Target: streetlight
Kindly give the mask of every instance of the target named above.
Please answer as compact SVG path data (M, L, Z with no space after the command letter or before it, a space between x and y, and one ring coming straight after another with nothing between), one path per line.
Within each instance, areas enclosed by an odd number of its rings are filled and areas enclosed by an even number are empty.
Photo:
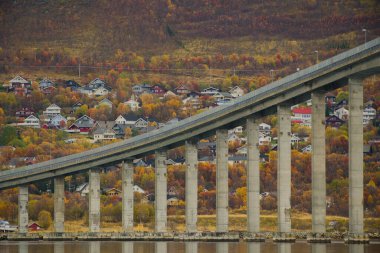
M313 52L316 53L316 62L318 65L319 61L319 52L320 51L316 50Z
M365 43L366 45L367 37L367 29L363 28L362 31L363 32L364 32L365 39Z

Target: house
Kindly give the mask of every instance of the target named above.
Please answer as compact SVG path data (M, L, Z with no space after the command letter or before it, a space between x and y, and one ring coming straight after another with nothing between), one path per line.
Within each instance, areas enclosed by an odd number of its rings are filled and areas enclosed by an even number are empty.
M292 109L293 116L291 116L291 119L293 123L306 123L311 122L312 108L310 107L297 107Z
M128 125L133 126L137 123L135 122L141 117L139 117L134 113L131 112L124 115L119 115L115 121L116 124L124 125Z
M229 135L230 134L233 133L238 134L242 134L243 132L243 128L242 126L238 126L230 130L228 130Z
M376 118L376 113L377 113L376 109L375 109L370 105L368 105L364 108L363 113L363 124L365 125L369 123L369 121Z
M17 167L28 165L30 165L36 163L37 161L35 157L15 157L17 158L12 158L9 162L7 166L9 169L13 169Z
M308 144L310 145L308 145L301 149L301 152L306 153L310 153L312 150L312 145Z
M72 104L71 111L72 112L74 112L82 106L83 106L83 103L82 103L78 101L79 102L76 102L73 106Z
M148 119L141 117L136 121L134 126L137 128L146 128L148 125ZM152 122L154 121L149 121Z
M28 225L28 229L32 231L38 231L42 229L42 227L38 224L34 222L35 223L32 223Z
M179 85L181 86L176 87L174 90L175 93L180 96L185 96L191 92L191 90L186 87L188 86L184 85Z
M167 199L167 205L170 206L178 206L179 204L179 199L176 197L171 197Z
M16 110L15 116L18 118L25 118L31 115L34 115L34 111L31 109L27 107L23 107L21 110L17 111Z
M8 92L12 92L17 95L22 96L28 96L31 94L32 84L31 82L27 80L20 76L16 76L16 77L11 80L10 80L8 86L6 83L3 87L8 88Z
M167 91L164 95L165 99L167 97L177 97L177 95L173 92L169 90L170 91Z
M233 100L234 98L230 93L226 92L218 92L213 95L213 96L215 99L217 103L221 101L228 102Z
M122 192L118 189L114 188L107 188L103 190L104 194L107 196L119 196L121 193Z
M68 80L64 82L64 86L65 88L69 88L72 90L70 91L75 91L79 89L80 88L82 87L76 82L72 80Z
M84 87L78 88L78 91L83 94L85 94L91 97L98 96L104 96L108 95L111 90L111 88L107 86L107 84L102 80L98 78L97 78L93 80L90 83Z
M269 136L259 136L259 145L262 146L267 146L271 144L271 137Z
M126 130L127 128L131 129L131 127L127 125L123 124L125 125L119 124L114 124L114 126L112 128L113 132L114 130L115 136L115 137L121 139L125 138Z
M33 115L31 115L26 118L25 119L23 123L19 123L16 125L29 127L36 128L40 128L40 120L36 117Z
M202 104L201 103L200 99L197 97L187 97L182 100L182 102L185 106L184 110L187 110L187 108L192 108L197 110L200 109Z
M113 128L115 124L115 122L113 121L98 121L94 126L92 134L93 134L94 141L112 140L116 139L116 134Z
M203 89L201 92L202 95L213 96L222 91L218 88L212 87L210 85L210 87Z
M84 115L78 119L69 127L68 132L78 132L82 134L88 134L94 126L95 122L93 119L86 115Z
M148 84L141 84L137 85L134 85L132 88L132 92L136 95L140 95L144 93L151 93L152 86Z
M344 107L342 107L344 106L340 107L334 111L334 115L338 117L340 119L345 121L348 120L349 115L349 111Z
M241 138L234 133L230 133L232 134L228 134L227 141L228 139L228 143L231 142L236 142L240 143L241 142Z
M143 159L139 158L140 159L134 159L133 161L133 165L137 167L147 167L148 165Z
M259 126L259 132L264 134L265 135L270 135L271 133L271 126L268 124L264 123L260 123Z
M89 192L89 184L87 183L84 183L80 184L80 185L76 187L75 192L81 193L79 194L82 196L86 196Z
M345 122L346 121L342 120L335 115L331 115L333 116L330 116L326 119L325 124L327 126L329 126L337 128L344 124Z
M39 89L42 90L49 87L54 87L54 83L50 80L45 78L46 79L41 80L39 83Z
M166 89L159 85L153 85L155 86L151 87L151 93L158 96L163 96L166 92L167 90Z
M59 115L55 115L50 121L49 124L58 128L64 128L67 124L67 119L60 114L57 114Z
M291 143L292 145L296 145L301 141L300 137L296 136L298 135L292 134L291 137Z
M245 91L241 88L238 86L234 86L236 87L232 87L229 91L230 94L235 98L243 96L245 93Z
M103 106L107 106L112 109L113 105L113 103L107 98L102 99L100 102L99 102L97 107Z
M178 195L178 191L177 191L176 187L172 186L170 187L169 188L167 194L168 196L173 197Z
M133 185L133 192L136 192L141 194L145 194L145 192L142 188L137 185Z
M41 92L45 95L50 95L57 90L56 89L54 86L49 86L51 87L46 87L41 89Z
M133 95L129 100L123 103L128 106L130 107L128 108L132 109L130 110L134 112L136 111L140 108L139 104L135 99Z
M61 114L61 108L55 104L51 104L49 107L48 106L44 112L43 110L43 113L46 117L51 118L52 118L57 115Z

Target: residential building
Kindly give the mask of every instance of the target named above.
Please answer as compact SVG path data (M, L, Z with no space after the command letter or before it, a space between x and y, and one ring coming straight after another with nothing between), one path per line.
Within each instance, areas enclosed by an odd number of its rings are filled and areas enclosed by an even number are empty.
M136 192L141 194L145 194L145 192L142 188L137 185L134 185L133 188L133 192Z
M136 123L136 122L140 117L135 114L131 112L124 115L119 115L115 121L115 124L126 125L134 126Z
M375 109L370 105L368 105L364 108L363 113L363 124L367 125L370 121L371 120L376 118L376 113L377 113L376 109Z
M68 80L64 82L64 86L65 88L69 88L72 90L70 91L75 91L79 89L80 88L82 87L79 84L73 80Z
M93 128L93 132L92 132L94 140L95 141L112 140L116 139L116 134L113 128L115 124L115 122L113 121L99 121L97 122L96 122L94 127Z
M268 124L264 123L260 123L259 126L259 132L263 133L265 135L270 135L271 133L271 126Z
M114 188L107 188L103 190L103 191L106 196L119 196L121 194L121 190Z
M84 183L80 184L80 185L76 187L75 192L81 193L79 194L82 196L86 196L89 192L89 184L87 183Z
M349 111L344 107L342 107L344 106L340 107L334 111L334 115L338 117L340 119L345 121L348 120L349 115Z
M213 87L209 87L207 88L206 88L203 90L201 92L202 95L213 96L219 93L220 92L222 91L218 88Z
M326 119L325 124L327 126L329 126L337 128L344 124L345 122L346 121L342 120L335 115L331 115L333 116L330 116Z
M23 123L19 123L16 125L29 127L36 128L40 128L40 121L36 116L32 115L31 115L26 118L25 119Z
M132 92L136 95L140 95L144 93L151 93L152 86L148 84L141 84L137 85L134 85L132 88Z
M174 91L176 94L181 96L185 96L191 92L191 90L185 85L181 85L177 87L174 90Z
M3 87L8 88L8 92L12 92L20 96L29 96L31 93L32 87L32 83L29 81L20 76L16 76L16 77L11 80L10 80L8 86L6 83Z
M135 100L134 96L132 96L131 99L127 100L129 101L124 102L125 105L130 106L128 107L132 110L131 111L135 112L136 111L140 108L139 103L139 102Z
M46 78L42 80L39 83L39 89L42 90L49 87L54 87L54 83L50 80Z
M43 113L46 117L51 118L57 115L61 114L61 108L55 104L51 104L49 107L48 106L44 112L43 110Z
M25 118L31 115L34 115L34 111L31 109L27 107L23 107L21 110L17 111L16 110L15 116L18 118Z
M50 121L49 124L58 128L65 128L67 124L67 119L60 114L57 114L59 115L55 115Z
M99 102L97 107L103 106L107 106L112 109L113 105L113 103L107 98L102 99L100 102Z
M217 103L222 101L227 102L232 101L234 98L230 93L226 92L218 92L213 95L213 96L215 99Z
M78 119L69 127L68 132L77 132L83 134L88 134L94 126L95 122L93 119L86 115L84 115Z
M236 87L232 87L229 91L230 94L235 98L243 96L245 93L245 91L241 88L238 86L234 86Z
M159 85L154 85L151 89L151 93L158 96L164 96L164 94L165 94L167 90L166 89Z
M295 123L307 123L311 122L312 108L310 107L297 107L292 109L293 116L291 118L292 122Z

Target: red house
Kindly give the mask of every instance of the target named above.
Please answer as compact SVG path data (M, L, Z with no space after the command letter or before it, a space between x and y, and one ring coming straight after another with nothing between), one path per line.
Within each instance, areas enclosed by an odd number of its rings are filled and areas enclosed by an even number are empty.
M68 132L78 132L84 134L88 134L94 126L95 124L95 120L86 115L83 116L75 121L68 129Z
M151 89L152 94L159 95L157 96L162 96L166 93L166 89L165 89L159 85L154 85Z
M37 231L42 229L42 227L36 223L35 222L33 223L29 225L28 224L28 229L32 231Z

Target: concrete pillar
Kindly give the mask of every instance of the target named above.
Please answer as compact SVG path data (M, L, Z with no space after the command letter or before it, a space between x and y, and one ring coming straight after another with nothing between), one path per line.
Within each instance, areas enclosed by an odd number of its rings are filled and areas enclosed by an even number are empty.
M185 211L186 227L187 232L197 232L197 220L198 198L198 165L197 150L196 141L187 141L185 145L185 156L186 164L185 187L185 193L186 207Z
M131 242L126 241L122 242L122 253L133 253L134 251L134 243L133 241Z
M91 169L89 172L89 231L92 232L99 232L100 230L100 176L99 169Z
M185 242L185 253L198 253L198 242L194 242L188 241L189 242Z
M277 159L277 194L278 228L278 232L291 232L291 219L290 215L291 209L290 203L291 193L291 110L289 105L278 105L277 110L278 134Z
M357 234L363 233L363 89L362 80L350 78L349 81L349 126L348 130L349 142L349 232Z
M159 241L157 242L155 242L155 253L166 253L168 252L167 247L167 242Z
M259 242L247 242L247 253L260 253L261 251L261 243Z
M260 181L259 158L260 154L259 149L259 139L258 130L259 124L257 119L251 118L247 118L247 156L248 160L247 165L247 232L260 232Z
M325 228L326 214L326 161L325 138L325 127L324 123L325 117L325 97L324 92L317 91L312 93L312 167L312 231L316 233L323 233L327 230Z
M18 221L19 233L27 233L28 231L28 220L29 222L28 213L28 185L21 185L23 186L19 186L18 207L19 205L18 214Z
M54 226L55 232L59 232L60 233L64 232L64 214L65 206L64 199L65 195L64 188L64 178L65 177L62 176L54 178Z
M365 249L364 247L366 247L362 244L350 244L348 245L349 249L349 253L363 253L365 252L364 248Z
M18 253L28 253L29 251L29 246L30 242L21 242L23 241L19 242L16 245L18 244ZM8 252L7 250L6 252Z
M229 243L227 242L217 242L216 245L216 253L228 253L229 251Z
M292 248L290 243L278 243L277 246L277 253L289 253L293 252L291 250Z
M312 253L316 253L327 252L326 245L325 243L311 243Z
M123 162L122 165L122 227L124 232L133 232L133 224L134 226L133 213L134 198L133 187L133 171L134 173L133 164L130 162Z
M166 158L167 160L166 150L160 149L155 152L155 169L156 173L155 188L155 232L167 232L167 175Z
M216 232L228 232L228 170L228 129L218 129L216 132Z
M54 253L64 253L65 251L65 242L60 241L56 241L55 243L54 241Z
M94 253L100 253L101 251L101 242L99 241L90 241L89 244L89 251L87 252Z

